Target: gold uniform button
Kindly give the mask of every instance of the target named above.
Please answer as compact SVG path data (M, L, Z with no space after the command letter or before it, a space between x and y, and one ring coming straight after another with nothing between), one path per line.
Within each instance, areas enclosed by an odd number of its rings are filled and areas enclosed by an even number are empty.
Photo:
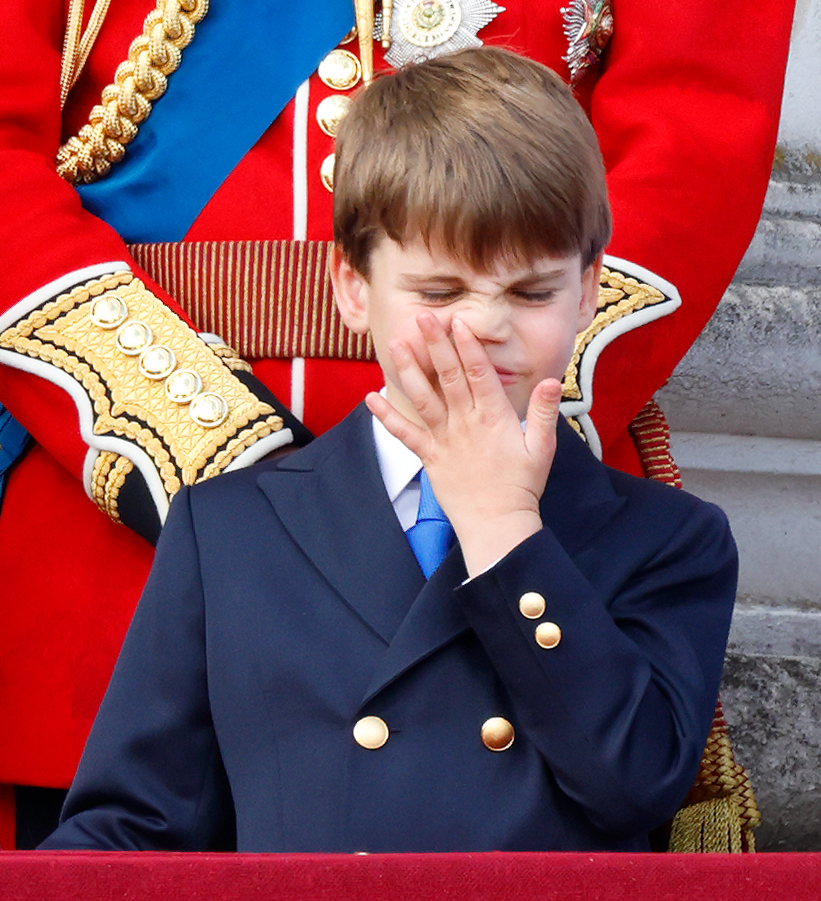
M189 416L199 425L205 428L215 428L223 424L228 417L229 411L227 402L220 394L213 392L198 393L189 404Z
M321 81L328 87L334 90L346 90L354 87L361 79L362 71L359 59L350 51L339 49L335 49L323 59L318 68L317 72Z
M363 748L373 750L381 748L387 741L389 737L389 730L387 724L378 716L366 716L357 721L353 729L354 740Z
M355 25L342 39L339 43L343 45L347 44L353 41L357 36L357 29ZM365 851L361 853L366 853Z
M91 305L89 313L92 322L97 326L106 330L114 329L124 323L128 316L128 308L125 302L115 295L105 295L95 299Z
M187 369L181 369L174 372L168 377L165 383L165 394L168 399L178 404L183 405L189 403L201 392L203 385L200 376L194 371Z
M550 622L543 622L536 627L535 634L535 639L538 645L545 649L551 649L556 647L561 641L561 630L557 624Z
M324 98L317 107L316 116L320 129L328 136L335 138L341 123L348 111L352 102L349 96L336 94Z
M540 593L530 591L523 594L519 600L519 610L524 617L531 619L536 619L540 617L544 614L546 607L545 599Z
M511 723L506 719L502 717L490 717L483 725L481 729L481 737L484 744L489 750L497 752L507 750L513 743L515 735L514 729Z
M139 358L139 370L142 375L153 380L161 380L167 377L176 368L176 357L172 350L164 345L152 344L141 352Z
M323 161L320 167L320 177L323 185L329 192L333 192L333 186L335 159L335 154L329 154Z
M128 322L118 328L115 339L116 346L121 352L129 356L138 356L152 344L153 334L150 328L146 323L137 320Z

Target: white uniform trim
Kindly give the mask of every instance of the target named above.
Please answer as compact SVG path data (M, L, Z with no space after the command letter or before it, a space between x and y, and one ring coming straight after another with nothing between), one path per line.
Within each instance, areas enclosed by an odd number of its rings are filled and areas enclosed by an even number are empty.
M622 273L654 287L665 295L664 300L623 316L604 328L587 345L580 359L578 381L581 399L565 401L560 405L560 412L567 417L574 417L580 426L589 446L600 460L602 453L601 442L589 413L593 404L593 379L596 363L603 349L619 336L643 325L672 313L681 305L681 298L674 285L647 269L624 259L605 254L603 262L606 267Z
M120 271L131 271L131 265L123 261L117 261L98 264L82 268L71 272L39 288L16 303L0 316L0 333L15 324L18 320L24 318L34 309L81 283Z
M309 82L307 79L300 85L295 96L294 107L293 182L293 236L295 240L306 240L308 221L308 186L307 147L310 91ZM291 385L290 408L295 417L302 420L304 413L305 391L305 361L301 358L293 358L291 362Z

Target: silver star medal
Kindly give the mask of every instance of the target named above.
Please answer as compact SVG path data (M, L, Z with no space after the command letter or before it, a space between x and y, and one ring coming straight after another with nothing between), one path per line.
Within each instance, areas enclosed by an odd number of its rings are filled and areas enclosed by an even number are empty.
M385 56L386 61L396 69L410 63L414 63L463 48L481 46L483 42L477 36L477 32L506 9L488 0L393 0L393 9L389 27L390 47ZM379 40L382 36L382 13L378 13L374 20L374 37Z

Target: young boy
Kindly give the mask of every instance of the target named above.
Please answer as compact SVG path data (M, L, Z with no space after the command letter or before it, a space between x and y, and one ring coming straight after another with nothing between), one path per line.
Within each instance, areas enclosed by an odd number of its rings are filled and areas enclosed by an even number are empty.
M723 514L682 492L605 469L558 414L560 383L577 333L592 321L609 218L603 169L592 130L566 88L549 70L501 50L466 50L379 79L359 97L340 130L336 167L334 289L343 320L357 333L371 332L386 388L301 452L179 492L162 536L155 564L56 832L46 848L377 852L470 850L648 849L647 833L674 813L693 781L711 722L734 595L737 558ZM439 566L406 530L435 510L429 487L453 526L456 542Z

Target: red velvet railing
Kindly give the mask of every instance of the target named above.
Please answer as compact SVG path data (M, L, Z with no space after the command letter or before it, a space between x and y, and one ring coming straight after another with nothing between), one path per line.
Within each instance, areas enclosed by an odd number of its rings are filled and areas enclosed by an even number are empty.
M0 852L0 900L7 901L219 901L526 901L796 901L821 900L821 854L695 855L663 854L420 854L363 856L271 854L247 855L67 852Z

